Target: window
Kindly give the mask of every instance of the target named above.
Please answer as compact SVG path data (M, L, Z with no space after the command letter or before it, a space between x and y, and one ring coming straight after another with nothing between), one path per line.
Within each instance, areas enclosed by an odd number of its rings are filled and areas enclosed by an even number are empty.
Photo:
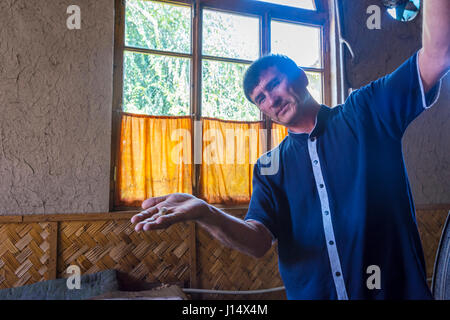
M258 58L260 53L259 18L222 12L206 9L203 12L203 21L202 68L202 102L201 106L202 116L222 119L255 121L260 119L260 113L256 106L250 103L245 97L242 87L243 76L249 64Z
M265 118L253 104L246 100L242 87L243 76L250 63L269 52L284 54L290 57L307 72L310 92L319 103L327 103L328 89L324 84L329 76L323 38L327 28L325 1L299 0L256 1L252 0L222 1L218 0L196 1L198 6L190 1L116 0L116 32L114 84L114 109L112 151L111 210L137 206L146 198L174 192L191 193L213 203L234 204L247 203L250 197L253 164L260 155L280 142L287 133L286 129Z
M320 27L309 26L300 24L283 22L282 21L272 20L271 25L272 36L271 39L271 52L278 53L286 55L292 58L298 65L304 69L307 75L309 82L308 88L312 95L319 103L323 103L323 91L322 80L323 68L321 42L322 44Z
M123 76L123 111L133 113L156 115L190 115L190 78L191 52L191 8L149 1L135 0L127 0L125 10L125 48L123 54L124 71Z
M311 10L315 10L314 0L259 0L257 1L267 2L275 4L279 4L281 5L299 8Z

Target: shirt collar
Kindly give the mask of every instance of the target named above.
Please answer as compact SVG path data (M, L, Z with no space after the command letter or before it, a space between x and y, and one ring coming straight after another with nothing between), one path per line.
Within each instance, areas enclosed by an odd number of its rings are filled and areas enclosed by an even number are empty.
M295 133L291 131L288 128L288 136L295 139L305 139L305 140L310 137L317 137L321 135L324 131L329 114L330 114L331 108L325 105L321 105L319 110L316 116L315 123L315 125L313 129L310 134L306 133Z

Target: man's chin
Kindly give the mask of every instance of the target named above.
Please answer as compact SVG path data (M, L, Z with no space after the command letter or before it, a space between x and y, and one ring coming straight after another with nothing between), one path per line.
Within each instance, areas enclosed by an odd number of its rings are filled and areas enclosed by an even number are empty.
M272 121L280 125L288 127L286 126L289 126L290 123L285 121L284 119L273 119L272 117Z
M283 126L288 127L292 126L296 124L298 119L295 115L290 114L286 114L284 118L283 116L281 117L276 119L272 119L272 121L278 124Z

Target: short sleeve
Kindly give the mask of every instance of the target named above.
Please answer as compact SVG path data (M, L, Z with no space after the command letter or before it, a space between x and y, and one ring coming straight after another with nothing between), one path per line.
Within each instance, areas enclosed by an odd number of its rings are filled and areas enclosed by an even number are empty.
M438 98L441 84L441 80L425 95L420 75L417 60L418 54L417 52L392 73L385 76L352 93L343 106L344 113L349 116L364 122L369 121L374 125L377 130L383 131L396 138L400 139L410 123L426 109L430 108Z
M245 221L250 220L255 220L263 224L271 233L274 241L278 236L276 217L276 206L273 195L274 193L267 175L261 175L260 165L259 161L254 165L253 176L253 190L248 211L244 219Z

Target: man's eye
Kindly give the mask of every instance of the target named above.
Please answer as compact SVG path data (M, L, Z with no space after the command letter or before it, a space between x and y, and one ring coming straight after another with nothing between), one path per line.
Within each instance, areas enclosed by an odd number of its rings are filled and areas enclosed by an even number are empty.
M278 86L279 82L280 81L276 81L272 83L269 89L272 90L277 86Z

